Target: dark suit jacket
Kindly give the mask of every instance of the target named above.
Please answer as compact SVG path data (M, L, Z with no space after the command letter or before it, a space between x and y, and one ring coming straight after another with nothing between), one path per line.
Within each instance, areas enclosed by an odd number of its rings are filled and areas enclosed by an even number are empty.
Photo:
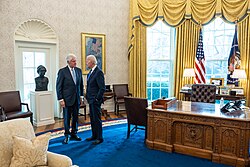
M83 96L83 85L82 72L80 68L75 67L76 79L76 84L75 84L68 66L65 67L59 70L57 79L56 86L57 96L58 100L63 99L64 99L66 107L67 106L72 106L75 102L76 99L78 103L79 106L80 104L80 96Z
M89 104L92 104L94 102L99 102L100 104L103 103L103 95L105 91L105 86L104 75L103 73L98 66L97 66L90 76L87 81L87 86L86 97Z

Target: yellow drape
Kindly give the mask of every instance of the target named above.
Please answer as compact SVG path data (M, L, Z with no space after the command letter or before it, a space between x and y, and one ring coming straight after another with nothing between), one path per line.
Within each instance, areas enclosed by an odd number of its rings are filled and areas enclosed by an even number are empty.
M176 61L174 71L175 84L174 89L174 95L178 98L180 97L179 90L187 81L182 80L183 68L194 67L194 57L198 40L199 28L197 28L199 24L206 24L217 16L222 16L226 21L233 22L236 20L240 20L239 27L242 27L240 31L239 40L242 46L239 46L241 50L242 63L242 67L248 70L249 52L249 32L249 18L245 19L250 10L250 0L172 0L130 0L129 41L129 80L130 90L135 96L142 97L146 97L146 31L145 27L154 24L159 18L164 20L168 25L176 27L177 33L176 44ZM248 99L249 93L249 81L247 81L245 88L245 92ZM247 29L242 26L243 25L248 26ZM249 74L247 71L248 78L249 80ZM143 24L139 24L140 21Z
M238 23L238 30L239 38L238 36L239 42L239 46L241 58L241 69L245 69L247 77L247 80L240 80L240 86L244 88L244 93L246 97L247 104L249 107L250 103L250 79L250 75L249 71L250 67L250 46L249 48L250 42L250 15L248 15L245 19Z
M175 80L174 89L174 96L179 99L181 99L180 96L180 88L185 84L190 84L192 83L188 83L188 79L183 80L183 74L184 68L194 68L194 64L198 40L199 38L199 27L190 20L187 20L181 25L176 28L177 33L176 34L176 55L174 71L174 82ZM191 82L193 83L193 79Z
M133 31L135 32L135 36L133 40L134 42L133 48L131 48L131 52L129 54L129 90L135 98L136 97L146 97L146 69L147 65L146 54L146 27L145 27L138 21L137 20L134 24Z

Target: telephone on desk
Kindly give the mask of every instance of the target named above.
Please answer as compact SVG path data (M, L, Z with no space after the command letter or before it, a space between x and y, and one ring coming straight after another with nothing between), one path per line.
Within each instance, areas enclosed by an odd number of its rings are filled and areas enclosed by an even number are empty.
M221 112L226 113L231 112L240 111L242 110L241 106L242 107L244 103L243 102L242 100L236 100L235 102L231 101L226 104L221 108Z

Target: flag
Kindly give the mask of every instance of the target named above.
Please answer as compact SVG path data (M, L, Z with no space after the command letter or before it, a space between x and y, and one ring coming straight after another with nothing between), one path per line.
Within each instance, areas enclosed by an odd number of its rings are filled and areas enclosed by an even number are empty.
M237 27L235 27L235 32L231 48L228 60L228 69L227 80L227 84L236 84L234 85L238 86L238 82L239 82L237 78L231 78L231 76L233 73L234 69L239 69L240 67L240 51L238 46L237 31Z
M205 59L203 47L203 43L202 30L200 30L199 40L196 53L195 64L195 81L194 79L195 84L200 83L206 83L205 76L206 72L205 71Z

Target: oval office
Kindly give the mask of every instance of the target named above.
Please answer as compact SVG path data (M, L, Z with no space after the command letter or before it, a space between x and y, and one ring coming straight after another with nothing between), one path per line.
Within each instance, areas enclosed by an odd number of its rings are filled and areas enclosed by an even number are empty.
M243 167L250 166L250 79L250 11L250 0L187 0L177 1L167 0L91 1L85 0L63 1L1 0L0 5L1 26L0 33L1 64L0 69L0 132L0 160L0 167L31 166L47 166L51 167L118 166L139 167L143 166L228 167Z

